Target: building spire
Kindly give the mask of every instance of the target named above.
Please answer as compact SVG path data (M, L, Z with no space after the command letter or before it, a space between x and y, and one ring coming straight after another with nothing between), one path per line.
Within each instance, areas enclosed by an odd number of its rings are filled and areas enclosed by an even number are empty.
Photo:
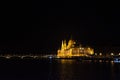
M62 39L61 51L64 47L64 43Z
M61 50L65 50L67 45L66 42L66 40L62 41L64 40L62 40Z

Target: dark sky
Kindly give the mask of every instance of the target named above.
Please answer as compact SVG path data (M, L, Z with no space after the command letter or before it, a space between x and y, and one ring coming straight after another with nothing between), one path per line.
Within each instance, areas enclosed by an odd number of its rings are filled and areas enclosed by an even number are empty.
M120 14L117 2L99 2L91 1L87 0L89 1L82 1L78 2L74 1L55 1L45 2L33 1L32 8L33 24L32 24L34 39L40 44L44 46L41 42L39 42L43 37L43 40L41 41L45 42L46 47L47 46L51 46L49 48L53 46L54 47L55 45L55 49L59 45L61 40L64 39L69 39L72 34L73 38L84 44L94 46L120 46L120 40L119 35L120 33L119 28L120 24L119 22Z
M118 2L98 2L89 0L73 1L57 1L59 0L54 1L34 0L32 0L32 12L31 16L32 22L31 22L28 24L27 25L21 24L14 25L14 26L18 26L19 25L19 27L17 27L13 30L10 31L11 28L6 29L5 27L4 32L1 32L1 38L0 43L1 43L0 47L23 47L38 48L42 51L43 50L55 51L56 50L60 47L61 43L61 40L66 39L68 40L72 34L73 39L74 39L83 44L93 46L93 47L98 46L115 46L119 47L120 45L120 33L119 29L120 25L120 14L118 4L119 6ZM20 26L25 26L21 28ZM11 27L13 24L10 24Z

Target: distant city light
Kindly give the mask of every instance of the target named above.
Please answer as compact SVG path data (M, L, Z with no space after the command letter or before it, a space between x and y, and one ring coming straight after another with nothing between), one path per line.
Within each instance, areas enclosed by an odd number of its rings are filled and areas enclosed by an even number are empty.
M101 56L102 54L103 53L98 54Z
M97 53L94 54L97 55Z
M111 53L111 57L112 56L115 54Z
M6 56L7 59L11 58L9 57L11 56Z
M49 59L52 59L54 57L50 56L49 55Z

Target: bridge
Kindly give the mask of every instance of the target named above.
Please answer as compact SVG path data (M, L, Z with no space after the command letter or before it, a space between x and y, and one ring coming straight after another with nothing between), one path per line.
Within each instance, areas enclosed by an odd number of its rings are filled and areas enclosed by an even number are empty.
M5 59L18 58L23 59L28 58L39 59L43 58L54 59L75 59L88 60L112 60L117 57L118 58L120 58L120 55L116 56L110 56L112 55L108 56L99 56L101 55L97 56L76 56L68 57L70 56L63 57L59 57L55 55L3 55L5 56L0 56L0 58L7 58Z
M44 58L54 57L56 55L1 55L0 58L10 59L13 58L18 58L22 59L27 58L31 58L35 59Z

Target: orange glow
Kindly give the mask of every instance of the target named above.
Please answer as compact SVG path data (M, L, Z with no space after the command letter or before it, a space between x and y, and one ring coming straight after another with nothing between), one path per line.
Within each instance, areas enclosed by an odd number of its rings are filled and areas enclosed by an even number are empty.
M94 49L90 48L91 47L87 47L75 46L75 44L76 42L72 40L69 40L67 45L66 40L64 40L63 42L62 40L61 50L60 48L57 52L57 56L62 57L67 57L76 56L80 56L93 55L94 53Z

